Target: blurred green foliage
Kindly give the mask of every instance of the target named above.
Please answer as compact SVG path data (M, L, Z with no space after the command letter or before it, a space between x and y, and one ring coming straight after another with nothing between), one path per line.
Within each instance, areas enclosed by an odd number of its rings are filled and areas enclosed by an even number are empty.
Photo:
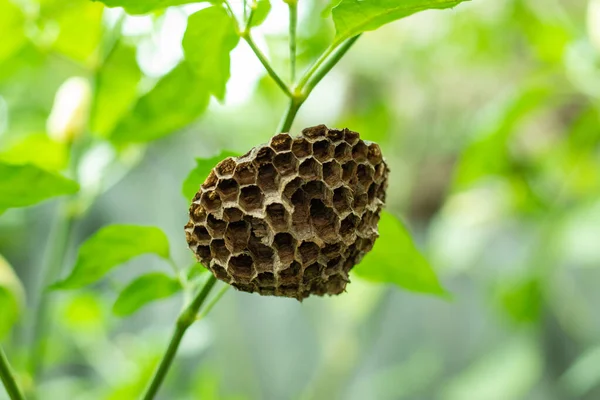
M405 221L407 229L384 216L380 241L356 271L346 293L335 298L309 299L301 304L229 291L210 316L192 327L160 398L195 399L441 399L445 400L596 399L600 397L599 315L600 249L600 4L599 0L473 0L443 11L428 11L378 29L389 17L415 12L394 1L345 2L332 12L329 0L300 0L298 59L301 72L334 41L368 30L304 105L291 132L320 123L359 131L362 137L379 142L392 170L387 209ZM0 0L0 252L10 263L0 260L0 336L25 391L34 390L28 366L28 318L7 332L25 303L21 280L31 309L42 294L41 267L54 257L45 244L61 230L54 226L66 217L77 220L59 269L64 273L100 263L103 281L81 290L52 292L49 303L52 328L44 338L46 368L34 383L40 398L129 399L140 396L161 356L180 305L176 284L168 264L193 265L182 231L188 204L215 153L240 154L271 137L287 102L230 25L219 23L223 9L211 4L189 5L190 1L102 1L110 7L125 3L127 12L85 0ZM253 34L278 71L288 71L287 10L282 1L258 1ZM427 291L442 290L433 270L453 298L448 302L366 282L383 269L407 270L421 264ZM84 251L113 223L156 226L165 232L131 245L121 226L87 258ZM354 6L372 19L368 25L343 14ZM152 292L126 289L148 279L157 281ZM404 281L406 274L396 276L398 284L412 290L419 280ZM187 273L197 285L203 280L191 266ZM58 195L58 200L23 209L27 206ZM446 1L439 8L452 7L457 1ZM404 256L402 242L414 251ZM112 309L131 318L115 318ZM157 252L161 257L136 257Z

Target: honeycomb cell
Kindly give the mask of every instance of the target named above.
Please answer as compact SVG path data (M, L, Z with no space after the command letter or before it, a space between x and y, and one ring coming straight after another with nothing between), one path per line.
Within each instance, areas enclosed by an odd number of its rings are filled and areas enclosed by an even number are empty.
M334 160L323 164L323 179L327 185L331 187L335 186L341 182L342 174L342 169L340 165L337 161Z
M300 137L295 139L292 144L292 149L291 147L292 152L298 159L302 159L311 155L312 155L312 148L311 143L304 138Z
M207 212L213 212L218 211L222 203L220 197L218 193L214 191L209 191L202 194L201 200L201 204Z
M237 181L233 179L222 179L218 184L216 190L220 195L223 202L230 201L236 201L238 196L239 190L239 185Z
M278 203L274 203L268 205L266 209L267 217L267 221L276 232L284 231L288 229L289 217L288 213L283 204Z
M225 159L215 166L192 200L189 210L189 220L185 227L186 241L198 260L219 279L243 291L265 295L292 297L300 300L310 295L342 294L348 282L348 273L372 247L378 235L377 226L386 191L389 170L377 144L362 141L356 131L330 129L321 125L303 130L302 136L293 138L286 134L276 135L265 145L254 148L241 157Z
M354 145L352 149L352 153L353 159L357 162L363 162L367 160L368 153L368 149L366 145L363 141L360 141Z
M208 216L206 225L210 234L211 238L222 238L225 232L227 226L226 222L217 218L212 214Z
M232 178L233 174L236 167L236 162L234 158L230 157L225 159L218 164L217 165L214 170L219 178Z
M284 264L288 264L293 262L296 245L296 241L292 235L288 233L279 233L274 237L273 244L279 256L280 262Z
M248 161L239 164L236 168L234 174L234 178L238 183L240 185L249 185L255 183L257 170L255 166L252 162Z
M278 171L282 176L288 176L298 172L298 161L295 157L291 152L286 152L282 153L276 155L273 160L273 164Z
M322 165L313 158L308 158L301 163L299 167L299 176L306 180L319 179L322 173Z
M273 191L279 190L278 189L280 178L279 174L275 168L272 164L265 164L260 167L258 172L257 183L258 187L264 192Z
M250 232L249 225L244 221L237 222L231 223L228 224L224 235L226 246L232 253L237 253L241 252L245 250L249 240L250 236Z
M244 211L249 212L258 210L262 208L264 197L262 191L256 186L248 186L241 189L240 194L239 200L239 204Z
M334 155L335 148L333 144L328 140L320 140L313 143L313 157L319 161L319 162L323 163L332 159Z
M231 275L235 277L236 281L241 282L249 281L254 274L253 269L253 262L252 257L246 254L239 254L241 255L234 256L229 259L228 266L228 270L230 271Z
M276 135L271 139L270 143L270 147L277 153L291 150L292 143L292 139L289 134L285 133L280 134Z
M305 137L310 139L314 139L326 136L328 129L325 125L321 124L321 125L316 126L303 129L302 133Z

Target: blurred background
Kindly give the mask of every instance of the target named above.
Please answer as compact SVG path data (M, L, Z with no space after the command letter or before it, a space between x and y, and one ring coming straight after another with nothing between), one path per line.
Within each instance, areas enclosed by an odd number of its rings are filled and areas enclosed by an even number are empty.
M313 93L297 117L292 133L319 123L360 132L363 138L379 142L392 169L387 209L402 217L454 299L448 301L354 279L344 294L334 298L309 298L303 302L228 291L207 318L191 328L159 398L168 399L440 399L445 400L600 399L600 34L600 0L473 0L451 10L424 12L365 34ZM188 5L145 16L125 16L123 11L85 0L0 0L0 154L21 145L32 158L65 170L69 153L53 132L65 132L61 110L79 110L91 145L79 158L76 174L86 194L74 205L86 210L75 223L63 274L73 265L78 245L104 224L117 223L156 225L168 233L175 260L182 266L193 262L183 234L189 200L181 195L181 184L199 157L213 156L223 149L241 152L270 139L288 103L244 42L233 51L231 74L224 103L212 99L207 111L190 125L152 143L115 148L102 138L127 112L127 108L182 59L181 41L188 15L206 5ZM38 387L41 399L134 399L141 393L165 347L182 300L178 297L146 308L131 318L121 319L110 314L118 290L142 271L167 270L168 266L154 257L141 257L111 275L109 281L84 290L51 295L52 332L47 335L47 365ZM29 305L35 302L41 266L52 250L46 247L54 223L67 203L61 198L31 208L7 210L0 218L0 251L24 283ZM334 37L326 0L300 0L299 61L306 68ZM271 13L254 34L257 42L283 76L287 70L287 8L281 0L273 0ZM109 76L109 93L88 112L90 100L97 97L98 54L110 40L119 40L121 53ZM3 344L17 372L27 368L26 316ZM176 94L156 107L156 119L166 118L190 99Z

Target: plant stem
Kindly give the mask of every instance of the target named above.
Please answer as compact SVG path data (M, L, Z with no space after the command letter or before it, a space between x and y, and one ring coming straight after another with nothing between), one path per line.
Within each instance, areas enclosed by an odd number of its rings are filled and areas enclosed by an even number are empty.
M308 94L305 95L308 95L314 88L330 71L343 57L347 52L359 38L361 34L359 34L342 43L330 56L325 63L316 68L312 74L307 77L305 85L306 86L299 88Z
M335 50L335 46L331 45L325 51L315 62L300 80L297 86L299 88L303 88L307 82L327 59L331 53Z
M297 0L288 0L289 14L289 40L290 62L290 78L292 83L295 82L296 66L296 41L297 23L298 17Z
M248 31L241 33L241 37L246 41L253 51L268 73L275 82L282 90L288 97L292 97L292 93L290 89L271 66L267 58L256 45Z
M304 102L306 98L304 97L295 96L290 99L290 103L277 131L279 133L289 132L292 126L294 120L300 108Z
M31 329L31 341L28 367L34 383L41 372L46 347L44 341L47 338L49 329L48 311L51 304L47 288L51 283L57 279L63 266L71 235L75 220L73 215L68 213L68 200L57 210L55 223L50 235L50 240L48 243L48 252L49 254L41 272L42 279L38 288L38 298L35 304Z
M25 399L15 379L14 374L6 356L2 347L0 347L0 379L3 383L7 393L12 400L23 400Z
M230 287L229 285L225 284L221 289L208 304L204 307L203 311L199 314L198 315L196 319L197 321L201 320L206 317L219 300L220 300Z
M177 320L176 326L167 349L143 397L144 400L150 400L154 399L168 372L171 366L180 344L187 329L193 324L200 309L216 282L216 278L212 274L200 292L182 312Z

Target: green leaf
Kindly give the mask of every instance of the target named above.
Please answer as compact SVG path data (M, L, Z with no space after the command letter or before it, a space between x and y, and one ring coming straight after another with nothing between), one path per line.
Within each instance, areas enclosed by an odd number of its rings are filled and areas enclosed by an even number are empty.
M19 317L23 308L25 301L24 289L20 281L7 261L0 255L0 310L3 310L0 313L0 339L5 337Z
M356 275L366 280L383 283L392 283L408 290L439 295L447 295L445 289L441 286L435 273L425 258L415 246L406 228L393 215L383 212L379 224L379 232L380 236L371 252L367 253L363 261L352 270Z
M30 164L20 165L12 165L0 161L0 210L15 207L24 207L32 205L52 197L77 193L79 186L76 182L54 173L46 171L40 168Z
M167 7L192 3L196 3L202 1L196 0L99 0L109 7L123 7L129 14L143 14L163 9Z
M77 61L84 62L88 62L95 52L100 42L102 35L102 23L103 7L99 4L94 3L90 1L83 1L79 2L70 2L64 5L60 9L60 14L56 16L55 21L59 28L57 37L53 45L55 50Z
M56 289L76 289L97 281L115 267L143 254L155 254L165 259L169 259L169 245L167 237L159 228L147 226L123 225L110 225L102 228L81 245L76 263L69 277L52 286Z
M182 192L186 200L190 201L195 195L199 189L201 184L205 181L213 167L214 167L222 160L228 157L235 157L240 154L225 150L218 155L213 157L204 159L200 158L195 159L197 164L195 168L191 170L187 177L184 181L182 187Z
M113 310L114 314L121 316L128 316L134 313L149 303L153 301L169 297L178 292L182 289L180 282L176 279L162 273L150 273L139 277L129 284L119 295L114 305Z
M0 0L0 36L2 39L0 42L0 63L9 58L19 50L26 43L26 37L24 28L25 22L25 17L17 5L8 0Z
M141 72L136 60L136 48L119 43L108 58L100 71L98 76L93 107L91 114L91 127L93 131L103 137L108 135L132 105L136 98L138 84L141 78Z
M338 45L345 40L357 35L363 32L375 30L383 25L393 21L398 20L421 11L432 9L444 9L453 7L467 0L351 0L342 0L332 11L332 15L336 30L336 34L334 40L334 46Z
M125 119L121 120L110 136L111 140L117 144L136 143L148 142L168 135L186 126L193 121L206 110L210 99L210 93L205 85L192 70L187 62L182 62L160 80L153 89L139 99Z
M271 9L271 5L270 0L258 0L256 4L256 8L254 12L253 18L250 25L251 27L255 27L261 25L267 17Z
M53 140L44 133L28 135L19 141L13 144L7 149L0 153L0 160L10 164L31 164L46 170L53 171L63 170L67 167L69 155L67 146L63 143L57 142Z
M198 78L204 82L208 90L220 100L224 100L226 84L230 76L230 52L235 48L239 41L239 37L236 31L235 23L228 15L225 9L220 6L210 6L189 16L187 28L182 43L186 59Z

